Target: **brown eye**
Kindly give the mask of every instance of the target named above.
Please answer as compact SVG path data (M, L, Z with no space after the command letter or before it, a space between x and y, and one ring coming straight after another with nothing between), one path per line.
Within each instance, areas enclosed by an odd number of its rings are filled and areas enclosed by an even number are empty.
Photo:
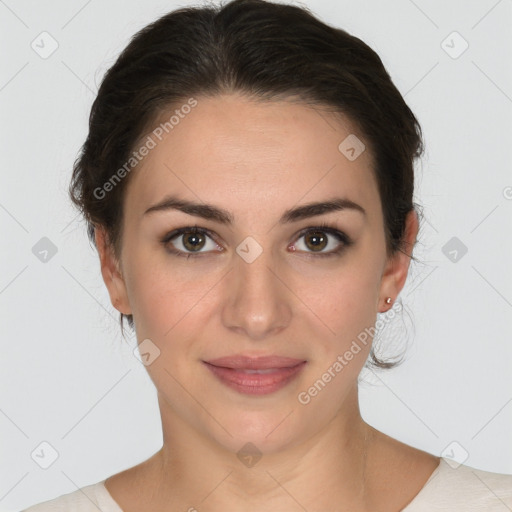
M185 227L173 231L165 236L161 241L164 246L172 253L189 257L189 256L204 255L211 252L221 252L222 248L215 242L209 231L196 227Z
M187 233L181 234L183 246L188 250L194 252L201 250L205 244L206 240L204 235L201 233Z
M295 251L302 252L306 254L317 256L333 256L341 253L346 249L353 244L353 240L344 233L335 228L327 226L318 226L308 228L300 232L296 241L293 245Z
M328 242L328 238L324 232L318 231L313 231L305 234L305 243L307 247L313 251L322 251L327 246Z

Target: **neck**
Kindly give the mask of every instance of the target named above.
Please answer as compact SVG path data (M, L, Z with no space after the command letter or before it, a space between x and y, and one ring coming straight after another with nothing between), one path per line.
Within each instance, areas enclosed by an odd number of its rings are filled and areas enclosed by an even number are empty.
M243 510L248 512L262 510L285 511L305 509L310 510L327 510L340 509L339 504L343 503L343 510L366 510L370 488L368 480L368 455L375 431L363 421L360 415L356 386L347 397L339 411L324 428L302 442L267 451L263 448L258 461L258 454L242 453L226 448L204 433L194 429L179 416L159 394L159 400L164 438L163 448L152 458L152 492L159 503L173 504L173 509ZM240 441L239 446L245 446L245 441Z

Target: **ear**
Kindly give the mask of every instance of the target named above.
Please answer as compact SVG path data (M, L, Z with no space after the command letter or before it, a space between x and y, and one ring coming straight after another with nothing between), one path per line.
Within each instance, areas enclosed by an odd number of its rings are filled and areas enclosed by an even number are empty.
M108 235L102 226L95 226L95 240L100 259L101 271L103 279L108 290L112 305L120 312L126 314L131 314L131 310L128 298L125 282L120 269L120 264L114 255L113 250L108 243Z
M387 297L391 297L393 303L396 299L405 284L409 269L410 259L419 229L419 223L416 211L412 210L407 215L404 236L405 242L403 252L399 251L394 255L388 259L382 275L381 282L378 307L380 312L385 312L391 308L385 301Z

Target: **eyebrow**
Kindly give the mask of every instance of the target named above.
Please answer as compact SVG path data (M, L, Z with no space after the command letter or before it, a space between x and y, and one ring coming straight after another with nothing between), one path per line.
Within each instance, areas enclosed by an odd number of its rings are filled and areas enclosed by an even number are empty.
M151 213L172 210L177 210L187 214L218 222L227 225L232 225L234 218L231 213L223 209L210 204L193 202L170 195L165 197L159 202L150 207L144 212L144 216ZM356 211L366 217L366 212L364 208L358 204L346 198L334 198L326 201L309 203L285 211L279 220L280 224L290 223L311 217L331 212L347 210Z

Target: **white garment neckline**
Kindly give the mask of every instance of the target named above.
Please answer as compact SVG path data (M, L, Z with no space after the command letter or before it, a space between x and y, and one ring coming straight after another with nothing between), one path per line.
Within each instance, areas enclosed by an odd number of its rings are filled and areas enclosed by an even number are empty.
M410 507L414 506L416 502L423 498L425 493L427 492L426 489L428 485L435 477L441 470L442 463L447 464L447 463L444 457L441 457L438 465L431 474L423 486L417 494L413 498L405 508L399 512L407 512ZM123 512L118 503L114 499L108 490L105 485L106 479L101 481L99 486L101 494L97 496L100 501L99 505L106 505L110 507L110 508L115 507L111 512Z

